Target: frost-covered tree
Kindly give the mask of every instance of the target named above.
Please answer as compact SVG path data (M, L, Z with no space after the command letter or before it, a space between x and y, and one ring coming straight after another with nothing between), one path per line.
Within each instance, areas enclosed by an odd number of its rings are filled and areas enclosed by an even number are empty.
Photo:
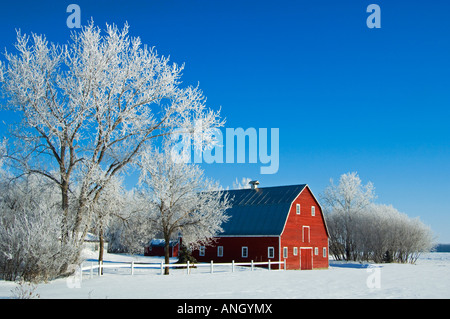
M214 145L213 128L223 125L218 113L207 109L203 93L198 87L182 86L180 78L184 67L170 62L168 58L158 55L156 51L142 44L140 38L128 36L129 27L126 23L122 31L113 25L107 25L104 33L92 23L73 33L67 45L50 44L45 36L33 34L29 36L17 33L16 53L5 53L6 63L0 63L0 88L9 103L1 108L14 111L21 117L11 134L7 157L19 172L44 176L56 184L60 193L61 239L80 247L89 227L90 206L98 200L102 191L112 177L118 174L136 160L144 146L152 139L173 134L176 127L176 134L197 132L196 146L201 147ZM74 184L79 188L76 193ZM75 193L77 198L71 200Z
M141 211L142 212L134 212L130 214L122 216L118 215L114 216L107 230L106 235L108 242L108 251L114 253L121 253L142 254L143 247L149 243L154 236L151 223L145 213ZM128 210L128 205L125 209Z
M59 209L58 200L55 196L55 184L50 184L40 176L31 176L27 179L18 179L11 181L1 181L0 186L0 278L7 280L39 281L52 279L59 275L62 269L67 267L67 260L73 260L79 252L70 245L62 243L60 239L61 229L61 214L57 213Z
M354 241L354 233L355 233L353 220L354 216L365 209L373 200L375 196L373 184L370 182L364 185L356 172L341 175L338 186L330 179L330 186L327 187L321 197L325 210L328 214L326 221L329 229L330 237L330 251L338 259L352 260L356 257L353 254L355 242Z
M165 264L169 263L169 242L179 236L183 237L183 244L192 248L211 242L212 238L222 231L222 223L227 221L228 217L225 212L230 206L227 195L221 191L219 185L206 178L202 170L194 164L184 163L174 159L170 148L167 144L162 152L157 151L150 151L143 154L140 162L141 168L140 182L142 193L142 210L148 212L148 217L151 221L153 230L162 234L165 241ZM165 267L165 274L169 274L169 268Z
M373 261L378 263L383 262L415 262L421 252L428 251L433 247L433 236L430 228L424 224L417 218L410 218L390 205L376 204L372 202L374 196L372 183L362 186L361 179L354 173L342 175L338 187L332 184L326 190L322 198L326 206L326 221L330 236L329 241L330 252L336 259L341 260Z
M237 177L233 183L233 189L247 189L251 188L250 181L252 181L252 179L247 177L243 177L241 180L241 182L238 181L238 179Z
M3 167L4 156L6 155L6 142L7 141L4 140L0 141L0 176L1 178L1 174Z
M92 211L92 230L98 235L99 241L99 253L98 260L103 262L104 249L105 235L110 223L114 217L120 215L125 208L126 203L126 193L122 186L122 180L121 180L114 175L106 185L95 203L94 203L89 207Z
M362 260L372 260L376 262L392 262L392 261L404 263L408 262L414 263L422 251L423 252L430 251L433 245L433 236L430 228L424 224L417 218L412 218L400 212L390 205L376 204L372 204L363 212L359 214L358 223L356 227L358 231L356 235L357 239L356 252Z

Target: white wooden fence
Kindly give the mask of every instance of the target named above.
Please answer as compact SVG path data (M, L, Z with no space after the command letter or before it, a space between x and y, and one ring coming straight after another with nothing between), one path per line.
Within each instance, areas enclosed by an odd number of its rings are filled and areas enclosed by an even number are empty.
M253 260L250 262L236 262L232 261L231 263L215 263L212 261L209 263L199 263L191 264L188 262L185 264L174 264L176 263L165 264L162 262L158 264L154 263L131 262L109 263L103 264L102 262L98 263L91 262L90 265L85 266L81 265L81 273L88 270L91 278L94 274L94 270L97 270L97 275L102 275L104 269L112 268L113 269L126 268L130 268L130 274L134 276L134 270L137 268L141 268L160 269L160 274L163 275L165 267L174 268L186 268L186 273L189 274L192 268L203 267L210 267L210 274L214 273L214 266L231 266L231 272L234 272L236 266L250 266L251 271L253 271L255 266L260 266L267 265L269 271L273 265L283 265L283 269L286 270L286 260L282 261L255 262Z

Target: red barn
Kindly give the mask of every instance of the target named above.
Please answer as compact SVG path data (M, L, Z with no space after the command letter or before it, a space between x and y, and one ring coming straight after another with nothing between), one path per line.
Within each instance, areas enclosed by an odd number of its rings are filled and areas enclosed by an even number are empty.
M198 250L193 251L193 255L199 262L208 262L212 260L217 263L233 261L237 262L264 261L281 261L286 260L287 269L305 269L328 268L328 232L321 207L309 188L306 184L287 186L260 188L256 188L257 182L252 184L252 189L245 189L225 191L231 199L232 207L226 211L230 218L222 227L224 231L215 240L214 245L202 247Z
M165 256L165 240L163 239L152 239L149 244L145 246L144 251L144 256ZM169 244L170 249L169 256L170 257L178 257L179 246L179 242L177 241L170 241Z

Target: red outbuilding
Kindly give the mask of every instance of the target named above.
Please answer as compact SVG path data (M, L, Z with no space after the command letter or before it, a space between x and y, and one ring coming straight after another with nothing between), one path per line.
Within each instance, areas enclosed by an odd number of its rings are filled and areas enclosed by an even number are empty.
M253 181L251 189L230 190L226 191L231 201L232 207L227 210L229 220L222 225L223 233L216 237L213 245L202 247L198 250L193 251L193 255L199 262L208 262L212 260L216 263L233 261L237 262L280 261L286 260L286 269L307 269L328 268L328 231L321 207L307 184L287 186L261 188L257 187L258 181Z
M152 239L149 243L149 244L144 247L144 256L164 256L165 254L165 240L163 239ZM169 257L178 257L179 247L179 242L177 241L170 241L169 244L170 251L169 253Z

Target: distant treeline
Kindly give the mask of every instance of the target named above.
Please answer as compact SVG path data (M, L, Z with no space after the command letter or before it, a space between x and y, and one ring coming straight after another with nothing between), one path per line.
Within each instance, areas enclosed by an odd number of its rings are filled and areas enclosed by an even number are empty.
M438 252L450 252L450 244L438 244L433 250L433 251Z

